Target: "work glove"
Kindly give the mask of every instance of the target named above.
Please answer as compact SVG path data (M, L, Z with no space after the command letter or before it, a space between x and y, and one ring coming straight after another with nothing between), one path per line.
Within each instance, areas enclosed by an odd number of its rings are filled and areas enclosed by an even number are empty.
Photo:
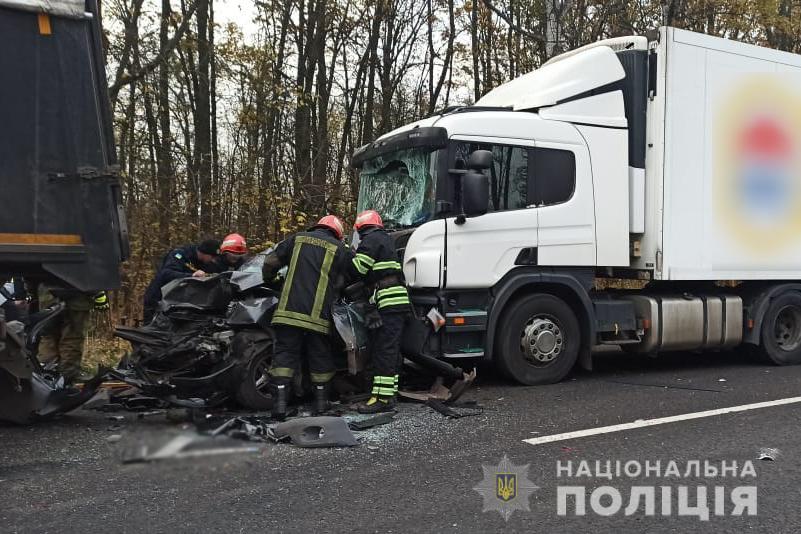
M93 300L94 305L94 309L98 311L105 311L110 308L109 304L108 297L105 291L101 291L94 295Z

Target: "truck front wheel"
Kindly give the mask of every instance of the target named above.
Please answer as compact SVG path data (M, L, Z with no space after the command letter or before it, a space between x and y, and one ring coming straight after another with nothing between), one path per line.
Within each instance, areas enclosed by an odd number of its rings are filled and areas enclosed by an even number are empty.
M508 377L526 385L535 385L559 382L567 375L577 360L581 339L578 321L575 314L565 302L555 296L544 294L534 294L524 296L511 303L501 317L495 356L496 363L501 371Z
M765 359L771 363L778 365L792 365L801 363L801 293L791 291L779 296L773 299L766 312L762 322L760 351Z

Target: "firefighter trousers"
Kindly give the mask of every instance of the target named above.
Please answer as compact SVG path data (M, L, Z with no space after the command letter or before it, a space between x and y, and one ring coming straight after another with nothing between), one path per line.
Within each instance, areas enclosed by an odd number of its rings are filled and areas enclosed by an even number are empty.
M301 369L302 357L307 356L311 380L315 384L326 384L332 379L335 373L335 368L329 336L296 327L284 325L273 325L276 337L273 361L269 372L272 382L276 384L290 384L295 372Z
M399 374L402 362L400 347L401 339L408 314L404 312L381 312L382 326L377 329L370 331L370 343L373 373L374 371L372 395L382 397L393 397L397 394Z

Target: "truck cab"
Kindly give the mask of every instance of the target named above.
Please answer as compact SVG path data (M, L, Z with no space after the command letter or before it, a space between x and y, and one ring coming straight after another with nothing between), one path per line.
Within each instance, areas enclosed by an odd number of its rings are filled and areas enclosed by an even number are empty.
M715 46L729 53L725 40L663 28L648 35L609 39L557 56L535 71L495 88L472 106L454 108L394 130L356 151L351 159L360 179L358 210L376 209L394 234L416 315L405 338L407 351L421 351L445 359L490 359L508 376L527 385L560 381L577 362L590 369L592 348L600 344L618 345L630 351L652 354L665 350L726 349L746 342L765 348L764 336L775 337L775 316L762 328L771 297L799 287L750 268L716 271L714 256L701 270L683 271L678 261L698 263L698 256L684 253L698 243L689 238L667 247L672 264L666 263L664 253L676 222L688 216L677 203L671 206L667 198L703 199L709 173L705 164L685 179L698 185L698 195L672 178L670 168L684 156L665 141L693 128L706 137L707 125L680 124L669 115L678 107L674 79L701 93L679 96L704 101L697 74L675 59L671 75L667 57L681 57L685 47L700 58ZM801 363L801 303L799 299L794 346L768 357L775 363ZM604 278L629 279L628 290L602 291ZM736 277L756 281L729 291L716 282ZM753 53L762 53L758 47L733 43ZM701 215L707 206L693 205ZM788 276L801 279L801 271Z

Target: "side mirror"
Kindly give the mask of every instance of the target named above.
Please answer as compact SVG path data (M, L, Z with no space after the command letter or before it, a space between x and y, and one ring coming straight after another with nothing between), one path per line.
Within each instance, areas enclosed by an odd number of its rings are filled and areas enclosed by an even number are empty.
M469 171L462 176L462 199L464 215L471 217L482 215L486 213L488 209L489 198L489 186L488 177L482 173L473 171ZM479 152L490 152L486 151L477 151L472 154Z
M489 169L493 163L493 155L491 151L487 150L475 150L470 154L467 165L468 169L481 171L482 170Z

